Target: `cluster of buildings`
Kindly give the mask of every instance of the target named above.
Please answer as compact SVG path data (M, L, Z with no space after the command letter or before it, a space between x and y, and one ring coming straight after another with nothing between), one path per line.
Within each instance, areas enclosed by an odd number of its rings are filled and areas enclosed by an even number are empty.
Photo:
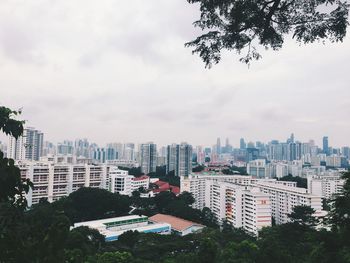
M210 208L219 223L226 221L230 223L235 227L244 229L254 234L264 227L272 225L272 217L277 224L288 223L288 214L290 214L295 206L303 205L310 206L316 211L316 216L324 216L325 212L322 209L323 192L317 191L311 192L307 189L296 187L296 182L278 181L275 179L260 179L252 176L232 175L225 175L215 172L204 172L202 173L193 173L186 177L181 177L181 192L191 192L195 200L194 207L200 209L206 207Z
M247 167L248 174L259 177L279 178L289 174L296 176L303 176L314 169L325 170L330 168L345 169L349 167L350 147L333 148L329 146L328 136L324 136L322 148L318 147L314 141L300 142L296 140L293 133L284 143L274 139L268 143L256 142L250 142L246 143L244 139L240 139L240 145L238 149L231 146L227 138L224 146L218 137L216 144L211 147L204 147L200 146L192 147L189 143L172 144L165 146L159 147L153 142L144 143L137 145L133 143L109 143L103 148L94 143L90 143L87 139L78 139L74 141L66 140L55 145L49 142L44 141L44 134L37 129L28 127L24 129L23 136L16 140L11 136L6 147L5 143L0 144L2 151L7 153L7 157L17 160L29 160L33 161L48 160L58 163L85 164L107 164L128 167L141 167L141 171L145 174L155 173L158 166L166 166L166 173L178 176L188 176L192 169L193 165L202 165L210 163L224 163L230 165Z
M169 183L161 181L157 178L150 178L149 176L143 175L137 177L129 174L129 172L118 168L118 166L103 164L81 164L59 163L51 162L17 161L17 165L20 169L22 179L29 179L34 183L34 187L27 194L28 206L39 203L40 199L45 199L51 202L55 201L62 197L66 196L82 187L88 187L104 189L114 193L131 196L133 192L137 190L141 193L141 197L152 197L157 194L164 191L170 191L176 194L180 194L180 188L169 184Z
M186 143L173 144L158 148L156 144L152 142L136 145L132 143L110 143L102 148L86 139L79 139L74 142L67 140L56 145L44 141L43 133L29 126L18 140L10 137L7 146L0 142L0 150L6 152L7 156L16 160L23 178L28 178L34 182L34 187L28 194L28 205L37 204L42 197L50 201L54 201L82 187L93 187L106 189L112 192L130 196L136 190L141 190L142 197L150 197L162 191L171 191L177 194L186 191L192 193L195 200L193 207L200 209L207 207L211 209L219 223L226 221L237 227L241 227L255 234L263 227L272 225L272 219L278 224L286 223L294 206L307 205L315 209L317 216L323 216L322 199L328 199L342 190L344 182L341 178L341 173L349 167L350 147L334 148L329 146L328 137L324 137L321 149L312 141L305 143L296 141L293 134L284 142L273 140L267 144L260 142L246 142L241 138L239 148L231 147L228 138L223 146L219 138L213 147L192 146ZM149 174L156 174L158 165L165 167L166 174L181 177L181 188L150 178ZM295 182L287 182L275 180L288 175L307 178L307 189L297 187ZM225 175L222 170L233 166L244 167L248 175ZM144 175L136 177L117 167L139 167ZM113 231L113 238L125 227L105 228L104 232ZM204 172L192 173L193 164L207 167ZM147 232L148 226L141 224L142 229Z
M23 135L17 139L10 137L7 145L0 143L1 149L8 157L18 161L52 161L56 163L83 164L103 164L116 165L126 167L141 167L141 172L145 174L156 173L156 166L166 166L167 174L172 172L177 176L188 175L192 170L192 161L193 155L192 146L184 142L180 144L173 144L157 149L157 145L153 142L143 143L136 146L134 143L110 143L103 147L99 147L96 143L91 143L86 139L79 139L72 141L66 140L56 145L52 143L44 141L44 134L35 128L27 127L24 131Z
M214 162L222 161L240 163L248 163L251 161L259 159L264 159L268 162L291 162L300 160L311 165L320 165L330 167L340 167L347 168L349 164L350 152L350 147L346 146L335 148L329 146L329 141L327 136L324 136L322 142L322 148L318 147L313 140L306 142L302 142L295 140L294 134L290 134L292 135L285 141L272 140L268 143L258 142L248 142L247 144L243 138L240 139L240 148L231 147L227 138L225 145L222 147L220 138L217 139L217 143L211 147L204 148L200 146L195 148L195 156L198 163L205 162L206 158Z
M259 159L248 162L246 165L247 171L249 175L255 176L259 178L281 178L285 176L289 175L307 178L310 175L326 175L334 173L334 171L342 172L347 170L347 168L342 168L339 166L333 166L329 167L321 165L316 163L312 164L306 163L301 160L289 161L291 162L283 161L274 161L268 162L264 159Z

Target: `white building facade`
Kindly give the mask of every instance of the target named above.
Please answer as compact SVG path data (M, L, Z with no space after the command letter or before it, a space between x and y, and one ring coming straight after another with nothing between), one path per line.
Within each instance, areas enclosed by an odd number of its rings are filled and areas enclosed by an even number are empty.
M131 196L133 191L137 190L140 188L148 189L149 187L150 178L148 176L134 177L133 175L129 175L127 171L122 170L117 167L111 167L109 171L108 180L108 190L114 193L119 193L119 194Z
M30 206L39 202L40 199L45 198L50 202L55 201L62 197L66 196L82 187L89 187L106 189L107 181L108 167L103 165L88 165L58 164L39 162L18 162L17 166L20 167L21 177L30 179L34 183L34 188L29 191L27 195L28 205Z
M296 182L280 181L273 179L258 179L251 176L213 174L203 173L201 174L192 174L187 177L181 177L181 192L187 191L191 193L195 199L194 208L202 209L205 207L209 207L215 215L218 221L221 222L225 219L230 222L236 227L242 227L248 231L256 234L262 227L271 225L271 218L275 218L277 225L289 222L288 214L290 214L295 206L304 205L310 206L316 211L316 215L323 215L322 208L322 196L309 193L306 189L296 187Z

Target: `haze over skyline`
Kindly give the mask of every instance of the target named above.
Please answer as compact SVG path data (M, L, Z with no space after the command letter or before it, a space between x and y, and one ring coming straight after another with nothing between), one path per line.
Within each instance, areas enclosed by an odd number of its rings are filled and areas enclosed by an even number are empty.
M306 141L313 138L320 147L323 136L328 135L331 147L349 145L350 124L348 120L350 113L349 65L350 57L350 42L348 36L343 43L335 44L299 46L289 39L281 51L262 52L263 58L259 61L253 62L250 68L239 62L236 54L226 54L221 63L208 70L198 56L193 56L190 49L184 47L184 43L193 39L199 33L191 25L199 16L198 8L183 1L137 0L127 4L110 0L69 2L41 0L37 1L0 1L0 104L14 109L23 108L23 119L28 120L28 125L45 132L45 140L56 142L66 139L85 138L102 145L109 142L140 142L153 141L162 145L174 142L186 141L194 145L213 145L220 136L223 144L226 137L237 147L241 136L248 141L268 141L272 139L285 140L293 131L297 140Z

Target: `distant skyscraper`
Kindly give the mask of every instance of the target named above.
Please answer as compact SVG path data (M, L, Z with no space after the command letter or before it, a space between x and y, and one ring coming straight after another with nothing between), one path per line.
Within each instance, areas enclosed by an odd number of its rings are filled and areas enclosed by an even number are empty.
M250 141L249 143L248 141L247 148L255 148L255 146L254 142Z
M50 155L52 156L56 154L56 148L54 144L50 142L46 141L43 144L43 149L42 156L46 156Z
M117 159L117 154L114 148L106 148L106 160L113 160Z
M240 149L246 149L246 144L244 138L241 138L240 141Z
M252 161L258 159L259 157L259 150L255 148L247 148L246 153L246 162Z
M177 144L167 145L167 159L166 172L167 174L172 171L175 171L176 167L177 157Z
M157 148L156 144L152 143L147 143L145 144L141 144L140 151L140 155L141 171L146 174L148 174L156 171L157 159Z
M295 141L294 134L293 132L289 138L288 138L286 142L289 143L294 143Z
M203 151L203 147L201 146L197 146L196 149L197 163L199 164L203 164L205 161L205 152Z
M13 136L9 138L9 143L7 153L7 157L17 160L33 160L38 161L42 155L43 151L43 133L33 128L24 128L23 135L16 140Z
M106 150L103 148L96 148L94 152L93 159L96 160L101 163L105 163L106 161Z
M89 155L89 143L87 139L76 139L74 145L75 151L75 155L79 157L80 156L82 156L87 158L91 157Z
M180 145L176 144L169 145L167 149L167 174L171 171L175 171L175 176L188 176L189 174L192 170L192 146L186 143L181 143Z
M73 142L66 140L65 139L63 143L58 143L57 146L57 153L61 155L73 155L74 151Z
M326 153L324 154L329 155L329 147L328 136L324 136L323 139L323 153Z
M135 147L134 143L126 143L124 146L123 155L123 159L126 160L132 160L132 162L135 158Z
M220 138L217 138L216 151L217 154L220 154L221 152L221 142Z
M232 147L229 142L229 138L226 138L225 145L223 153L231 153L232 151Z
M342 152L343 156L345 156L348 160L350 157L350 147L342 147Z

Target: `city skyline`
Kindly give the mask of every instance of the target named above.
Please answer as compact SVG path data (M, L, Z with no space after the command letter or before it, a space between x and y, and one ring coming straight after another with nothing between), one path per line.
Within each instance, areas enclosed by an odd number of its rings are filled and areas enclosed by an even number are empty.
M73 143L77 140L82 140L86 139L91 144L96 144L100 147L105 147L110 144L117 143L125 144L132 143L139 145L146 143L154 143L160 147L167 146L172 144L187 143L193 146L213 147L213 146L217 145L217 139L225 140L225 144L221 144L221 147L225 147L226 141L228 138L229 145L235 148L240 148L241 139L244 139L245 144L252 143L256 144L258 142L266 144L270 143L272 141L276 140L280 142L286 142L289 140L289 136L292 134L296 136L295 141L305 143L312 141L321 149L323 149L323 138L327 137L329 141L329 147L336 148L340 148L346 146L350 146L350 143L346 142L336 146L333 142L333 138L330 138L330 136L324 135L320 138L314 138L302 139L293 133L285 136L281 136L278 138L270 138L265 141L260 139L252 140L248 137L242 136L238 138L232 139L229 137L217 137L213 138L211 142L195 144L189 141L178 139L175 141L166 141L163 143L159 143L159 141L155 140L134 141L128 140L124 141L120 140L108 141L102 142L100 143L89 138L83 136L75 138L64 138L61 140L56 141L47 139L48 135L44 132L45 135L44 142L52 143L56 145L64 143L66 141L73 142ZM1 142L7 145L9 141L9 137L2 134L0 134L0 142Z
M344 63L350 59L350 42L348 37L341 43L313 44L301 47L289 38L281 51L262 51L263 58L249 66L237 62L237 55L224 53L221 63L208 70L197 56L193 56L190 50L183 45L199 33L191 25L199 16L198 8L183 1L170 0L165 3L155 0L149 2L135 1L133 5L105 0L97 4L78 1L71 3L59 1L26 2L19 5L14 1L4 1L0 3L0 62L1 104L14 109L23 108L23 118L28 121L28 125L36 127L46 133L49 141L61 141L67 138L85 137L100 144L112 141L154 141L162 145L183 140L195 145L210 144L219 136L223 138L228 137L233 141L243 136L253 141L259 140L266 141L271 138L281 139L293 131L303 142L310 138L310 130L320 146L323 135L328 135L333 146L348 144L350 104L349 76ZM132 14L133 22L127 22Z

